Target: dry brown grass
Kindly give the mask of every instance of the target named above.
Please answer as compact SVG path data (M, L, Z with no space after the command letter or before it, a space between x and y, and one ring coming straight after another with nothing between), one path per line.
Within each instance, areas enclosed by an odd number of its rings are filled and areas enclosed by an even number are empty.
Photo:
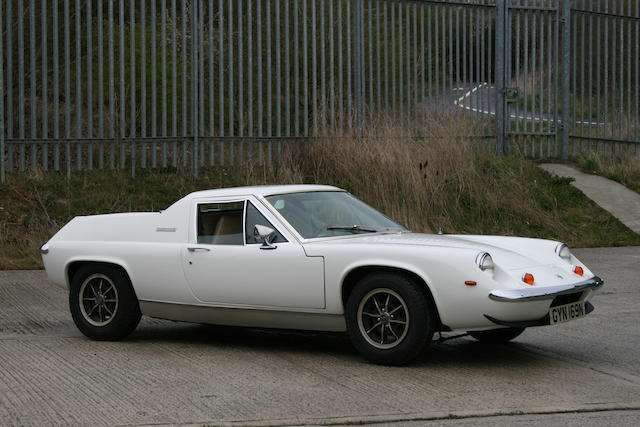
M621 183L631 189L640 193L640 156L629 153L611 156L606 156L589 153L582 153L575 158L576 163L586 172L601 175Z
M507 168L495 174L488 173L487 164L495 164L496 158L478 153L477 146L480 142L469 138L478 124L461 116L443 114L411 128L397 126L385 119L375 120L375 125L364 130L362 134L340 137L331 135L322 138L312 145L307 157L299 159L290 158L278 172L278 182L288 183L305 182L331 183L350 190L359 197L380 209L412 230L426 232L486 232L507 233L511 231L496 213L501 210L524 213L530 223L553 224L552 229L560 235L570 232L558 217L558 212L541 210L535 197L530 196L536 187L522 178L531 172L524 173L522 168L530 168L530 164L517 164L516 170ZM479 222L475 224L467 222L472 212Z

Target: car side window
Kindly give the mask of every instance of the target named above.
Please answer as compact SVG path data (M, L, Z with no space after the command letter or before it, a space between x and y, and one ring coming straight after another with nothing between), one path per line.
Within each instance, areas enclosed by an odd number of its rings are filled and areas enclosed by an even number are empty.
M254 236L254 227L257 225L262 225L276 230L272 236L271 243L277 243L288 242L263 215L263 214L258 211L252 203L247 202L245 228L245 238L247 244L262 244L262 241Z
M244 202L233 202L229 203L208 203L198 204L197 219L197 243L202 244L235 245L243 245L243 235L242 228L243 220Z

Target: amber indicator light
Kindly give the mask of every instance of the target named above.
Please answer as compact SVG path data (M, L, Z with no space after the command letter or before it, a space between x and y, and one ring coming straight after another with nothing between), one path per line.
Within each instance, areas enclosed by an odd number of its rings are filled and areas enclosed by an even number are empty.
M523 282L529 285L534 285L535 281L534 277L533 275L529 273L525 273L522 278Z
M473 286L477 285L477 282L475 281L464 281L465 285L469 286Z
M584 275L584 271L582 267L580 266L576 266L574 269L574 273L580 276L582 276Z

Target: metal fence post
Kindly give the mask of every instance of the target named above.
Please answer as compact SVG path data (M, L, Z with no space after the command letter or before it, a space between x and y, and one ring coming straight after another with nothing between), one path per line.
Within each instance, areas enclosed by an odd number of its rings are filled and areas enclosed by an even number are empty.
M5 147L4 124L4 83L3 76L4 70L3 39L2 34L3 28L2 9L0 6L0 182L5 182Z
M192 0L192 12L191 16L192 22L191 40L192 58L191 64L192 78L191 86L192 96L192 115L191 119L192 123L192 136L193 140L192 155L192 175L197 178L198 174L198 132L198 118L199 114L198 107L198 90L199 86L198 77L198 42L199 38L197 34L198 28L198 0Z
M354 73L356 127L359 135L364 127L364 48L363 25L363 8L364 10L363 0L355 0L354 9L354 66L355 64Z
M562 39L561 80L561 101L562 105L561 122L560 126L561 130L561 154L563 161L568 159L569 134L570 84L570 34L571 0L562 0L560 2L562 9L561 13Z
M508 143L505 119L506 103L506 88L505 75L506 45L505 41L507 8L506 0L497 0L496 5L495 49L495 71L496 83L495 87L496 107L496 121L495 125L496 137L496 156L503 156L507 154L508 150Z

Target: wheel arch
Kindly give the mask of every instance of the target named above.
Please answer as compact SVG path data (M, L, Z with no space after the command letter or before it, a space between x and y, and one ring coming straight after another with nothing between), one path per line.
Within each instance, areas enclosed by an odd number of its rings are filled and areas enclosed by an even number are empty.
M367 275L384 272L390 272L407 277L419 285L418 288L425 296L432 310L435 322L437 326L436 330L443 331L451 330L450 328L442 323L440 316L438 307L430 287L425 279L419 274L406 268L384 265L379 265L374 264L358 266L348 271L343 278L341 284L341 300L344 308L346 305L346 301L358 282Z
M99 265L111 267L119 270L128 278L132 289L135 294L135 289L131 275L124 263L113 260L104 260L82 259L77 259L75 260L70 260L65 267L65 277L67 284L67 288L71 290L71 285L73 278L80 268L86 265Z

